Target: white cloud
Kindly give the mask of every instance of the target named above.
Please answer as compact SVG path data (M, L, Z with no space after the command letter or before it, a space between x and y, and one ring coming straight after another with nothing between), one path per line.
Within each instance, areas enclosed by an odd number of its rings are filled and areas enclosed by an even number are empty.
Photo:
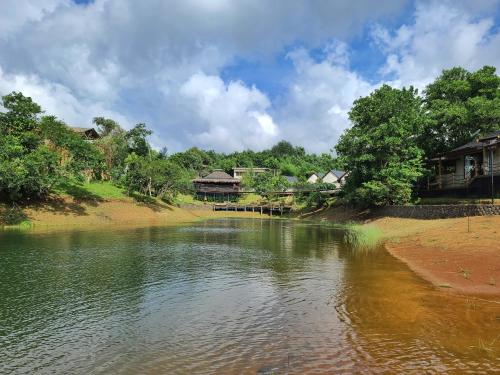
M267 111L271 107L267 96L254 87L248 88L241 82L231 82L226 85L219 76L208 76L202 73L197 73L181 86L180 94L191 100L192 109L203 123L204 130L191 136L200 145L206 147L214 147L225 151L251 149L262 149L271 145L275 142L279 133L278 127Z
M367 94L375 88L356 73L349 69L349 62L346 44L339 43L335 46L329 46L325 51L325 58L320 61L315 61L305 49L298 49L290 53L289 57L295 66L296 73L288 92L282 100L279 110L279 122L286 125L286 138L296 143L304 146L311 150L321 152L330 150L344 130L349 126L348 113L354 100Z
M54 115L72 125L91 124L93 117L98 115L113 118L122 124L125 128L130 128L132 125L129 120L121 114L107 108L105 104L92 100L88 101L76 98L67 87L60 84L45 81L34 75L9 75L4 73L0 67L0 92L3 93L14 91L22 92L24 95L32 97L40 105L46 114Z
M417 4L413 23L409 25L403 25L392 32L379 25L374 28L373 33L374 39L388 56L385 64L380 71L384 74L394 78L394 84L401 85L412 85L422 88L440 74L443 69L455 66L461 66L473 71L485 65L500 67L500 33L493 31L494 21L493 17L483 16L464 11L464 5L469 10L468 4L461 2L439 2L433 1ZM482 14L486 3L479 10ZM491 0L490 5L499 2Z
M498 1L483 0L479 1L418 2L410 22L392 29L382 26L384 21L404 8L405 2L390 0L372 2L352 0L329 1L277 0L194 0L174 1L96 0L87 6L78 6L70 0L3 0L0 6L0 96L16 89L34 97L47 111L74 125L87 125L94 116L111 116L127 127L143 121L155 131L153 142L158 148L166 144L171 151L196 146L228 151L247 148L262 149L283 138L316 151L329 151L349 124L347 114L354 100L367 94L382 82L369 81L354 70L349 63L350 46L347 42L370 22L383 22L372 30L373 39L384 53L383 77L398 86L413 84L421 88L446 68L457 64L474 70L487 63L499 67L500 37L491 14L498 6ZM272 100L264 87L251 87L241 81L224 82L221 78L223 69L236 61L249 60L265 64L291 46L300 45L287 55L293 65L293 70L287 79L285 91ZM312 57L312 48L323 49L322 58Z

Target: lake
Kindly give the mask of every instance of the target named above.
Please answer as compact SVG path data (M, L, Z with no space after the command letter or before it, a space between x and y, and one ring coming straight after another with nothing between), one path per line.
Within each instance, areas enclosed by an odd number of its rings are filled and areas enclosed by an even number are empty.
M367 373L488 373L500 371L500 304L482 299L453 295L445 290L438 290L412 273L406 266L388 254L382 246L373 249L357 248L347 242L346 232L319 224L280 220L253 220L223 219L173 227L79 230L52 233L0 232L0 374L240 374Z

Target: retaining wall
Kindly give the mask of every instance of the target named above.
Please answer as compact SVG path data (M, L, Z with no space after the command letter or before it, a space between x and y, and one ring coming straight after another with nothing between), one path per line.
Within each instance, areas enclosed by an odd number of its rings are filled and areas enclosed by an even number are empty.
M427 205L405 206L390 206L381 208L376 210L375 213L378 216L383 216L420 219L430 219L451 218L473 216L500 215L500 205L482 204L473 204L469 205Z

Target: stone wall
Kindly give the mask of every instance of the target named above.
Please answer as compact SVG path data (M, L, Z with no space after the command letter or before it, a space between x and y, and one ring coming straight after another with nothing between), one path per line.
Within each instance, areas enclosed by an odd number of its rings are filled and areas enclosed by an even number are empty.
M378 209L374 213L378 216L383 216L422 219L430 219L451 218L473 216L500 215L500 205L482 204L472 204L470 205L427 205L405 206L390 206Z

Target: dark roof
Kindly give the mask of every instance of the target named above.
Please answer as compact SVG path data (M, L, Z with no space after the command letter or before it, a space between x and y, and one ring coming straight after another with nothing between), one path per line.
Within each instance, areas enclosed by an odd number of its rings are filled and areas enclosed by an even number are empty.
M193 180L193 182L219 183L240 183L239 179L234 178L225 172L221 170L216 170L202 178L198 178Z
M500 130L493 132L479 138L479 142L480 141L490 140L496 138L500 138Z
M445 155L449 156L460 155L469 152L480 152L484 148L490 145L495 144L500 142L500 131L495 131L497 132L490 133L480 138L467 143L452 150Z
M289 183L297 183L298 181L298 179L294 176L283 176L288 182Z
M87 137L94 138L99 138L100 136L98 132L93 128L75 127L70 127L70 129L74 131L74 132Z

